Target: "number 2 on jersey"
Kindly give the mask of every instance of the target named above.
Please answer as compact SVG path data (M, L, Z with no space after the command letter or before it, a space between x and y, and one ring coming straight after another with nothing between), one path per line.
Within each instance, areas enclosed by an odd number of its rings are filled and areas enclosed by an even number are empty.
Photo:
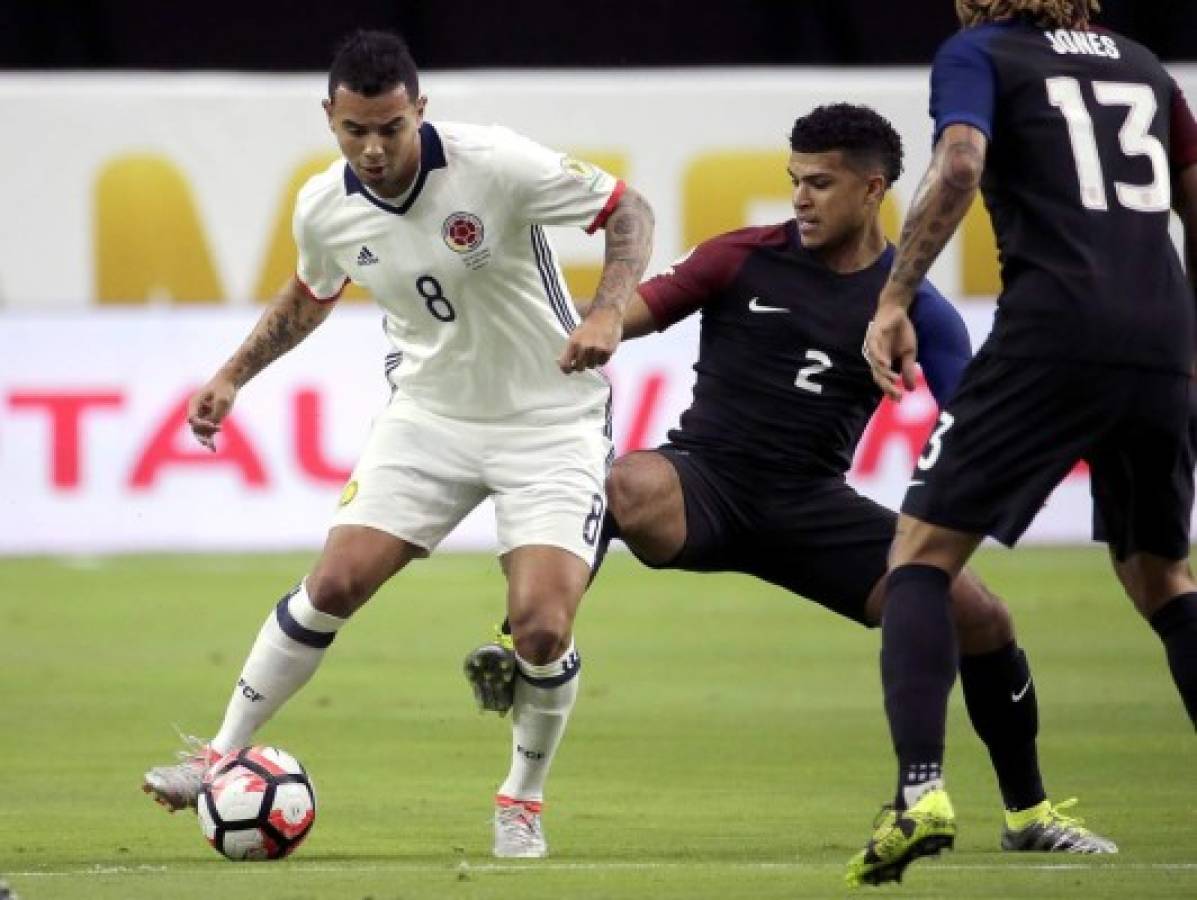
M435 318L443 322L453 322L456 317L455 311L449 300L444 295L440 284L435 277L425 275L417 279L416 284L417 291L424 300L429 313Z
M1117 82L1092 82L1094 97L1102 106L1125 106L1129 111L1118 136L1122 151L1126 157L1147 156L1152 163L1153 181L1146 186L1115 182L1116 198L1122 206L1133 211L1152 213L1169 211L1171 203L1170 165L1167 151L1150 131L1158 106L1154 91L1148 85ZM1093 119L1084 101L1079 82L1073 77L1054 77L1046 80L1049 102L1061 111L1067 123L1079 180L1082 205L1090 210L1108 210L1108 199Z
M798 371L795 381L796 387L818 394L823 393L823 386L813 380L813 376L821 374L832 367L832 361L826 352L818 350L806 350L805 359L812 361L810 365L805 366Z

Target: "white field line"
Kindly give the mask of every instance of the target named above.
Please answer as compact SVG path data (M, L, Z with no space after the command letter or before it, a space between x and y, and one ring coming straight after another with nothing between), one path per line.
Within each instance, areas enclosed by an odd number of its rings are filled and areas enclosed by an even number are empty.
M471 864L465 861L455 864L313 864L289 864L282 871L301 873L390 873L394 872L456 874L514 873L612 871L655 871L709 869L752 871L769 871L838 870L844 866L840 863L764 862L729 863L703 862L615 862L601 863L529 862L525 864L495 863ZM0 878L55 878L83 876L261 874L278 874L281 868L273 866L228 866L210 865L162 866L155 865L117 866L97 865L73 870L0 872ZM1065 872L1117 870L1130 871L1197 871L1197 863L1168 863L1073 862L1069 863L994 863L930 864L920 867L920 871L1026 871Z

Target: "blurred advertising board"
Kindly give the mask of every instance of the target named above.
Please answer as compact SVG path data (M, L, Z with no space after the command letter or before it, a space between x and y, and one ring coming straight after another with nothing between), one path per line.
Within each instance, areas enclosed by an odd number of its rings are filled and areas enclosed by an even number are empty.
M0 171L8 214L0 220L0 309L70 309L99 305L252 305L271 297L295 265L289 222L295 193L308 176L326 166L337 152L320 104L325 88L323 75L263 76L228 74L9 74L0 74L0 113L20 124L20 138L0 143ZM894 122L906 145L906 174L896 185L883 213L887 229L893 235L931 155L927 73L921 70L705 69L608 73L429 73L422 80L430 119L503 123L541 142L606 167L642 190L657 210L657 238L652 269L661 269L700 240L746 224L767 224L789 216L788 138L794 119L819 104L843 100L871 105ZM996 254L987 216L979 204L931 275L948 297L994 296L998 288ZM559 253L574 293L586 297L596 283L602 244L573 230L558 236ZM1177 67L1178 79L1197 98L1197 67Z
M372 421L390 395L383 374L384 343L377 311L349 304L337 310L319 330L243 390L213 454L196 444L184 423L187 396L238 343L254 322L254 310L209 308L8 314L0 323L0 554L205 550L244 551L317 547ZM690 400L698 321L693 317L664 333L623 343L608 370L615 391L615 442L618 453L659 444ZM890 506L899 503L915 459L937 415L933 399L923 389L896 405L884 403L860 444L851 480L863 491ZM1088 538L1089 500L1087 479L1075 472L1056 492L1027 538L1033 541L1083 541ZM487 505L472 514L443 546L448 549L487 549L495 546L491 512ZM963 310L975 343L989 330L992 312L986 304L971 304Z
M337 152L319 103L326 89L323 75L0 73L0 113L20 124L19 137L0 143L0 177L8 213L0 219L0 554L222 549L245 550L316 546L371 420L386 399L379 314L362 290L351 287L334 317L302 347L273 366L245 391L217 455L192 443L182 422L185 397L232 351L295 264L289 224L294 195L307 176L327 165ZM655 206L658 233L650 273L661 270L700 240L740 226L780 221L791 214L786 162L792 121L820 103L846 101L869 104L892 120L906 143L906 170L882 212L887 231L893 236L930 156L927 71L908 69L706 69L665 71L429 73L422 78L430 119L502 123L546 144L604 166L636 186ZM661 336L623 345L610 369L616 392L617 449L621 452L659 442L688 401L697 324L689 321ZM909 469L934 418L933 403L923 393L881 410L862 443L853 479L864 491L891 505L899 502ZM978 205L931 274L941 291L961 304L976 340L987 332L998 283L996 253L987 215ZM1028 539L1072 542L1088 538L1088 482L1078 473L1058 489ZM572 292L585 299L597 281L603 241L572 229L553 234ZM446 546L489 548L493 535L485 508L466 521ZM1173 69L1190 97L1197 97L1197 65Z

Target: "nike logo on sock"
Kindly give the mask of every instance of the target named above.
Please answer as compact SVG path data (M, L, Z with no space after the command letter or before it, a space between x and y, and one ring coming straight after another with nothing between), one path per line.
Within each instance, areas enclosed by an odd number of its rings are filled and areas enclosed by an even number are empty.
M1030 688L1033 680L1030 677L1027 682L1021 690L1016 693L1011 693L1012 702L1017 703L1024 697Z

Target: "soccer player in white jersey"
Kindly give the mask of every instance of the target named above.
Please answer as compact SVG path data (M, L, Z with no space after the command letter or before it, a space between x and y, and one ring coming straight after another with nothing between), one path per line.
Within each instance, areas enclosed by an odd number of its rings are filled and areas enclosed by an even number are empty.
M203 772L219 755L250 743L255 733L312 676L339 629L392 575L428 553L485 497L493 498L519 677L514 707L511 769L496 798L494 851L497 856L540 857L547 851L539 819L546 777L577 694L580 660L572 638L572 621L588 580L605 504L604 479L610 455L608 383L595 368L609 360L621 337L623 312L648 262L652 229L652 212L640 195L603 171L547 149L502 127L427 122L415 65L402 39L390 33L359 31L345 40L332 63L325 111L344 157L300 190L293 219L299 269L236 352L191 400L189 423L199 441L210 448L241 386L323 323L348 280L366 286L386 312L386 330L394 348L385 361L393 399L377 420L332 521L326 544L312 571L268 614L234 688L220 729L210 741L196 741L180 762L147 771L142 788L171 810L195 805ZM563 225L605 229L605 261L595 299L579 323L543 227Z

